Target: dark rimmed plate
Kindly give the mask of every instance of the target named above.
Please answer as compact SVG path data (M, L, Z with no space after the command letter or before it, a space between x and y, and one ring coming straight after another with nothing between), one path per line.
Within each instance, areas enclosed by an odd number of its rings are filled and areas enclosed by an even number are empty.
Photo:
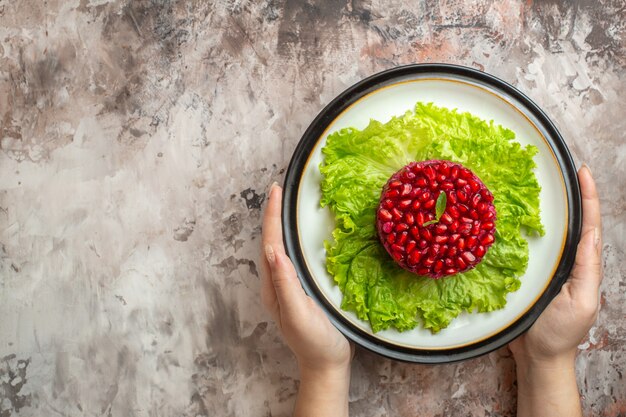
M574 163L563 139L551 121L535 103L514 87L491 75L467 67L445 64L417 64L394 68L374 75L347 89L322 110L305 132L294 153L286 175L283 208L283 224L286 249L294 264L305 291L321 305L334 325L351 340L372 351L394 359L422 363L443 363L467 359L484 354L503 346L528 329L558 292L573 266L576 245L580 237L581 223L581 198ZM329 134L346 127L364 128L373 119L384 122L413 108L417 101L432 102L436 105L466 111L486 120L492 120L514 131L521 145L532 144L538 148L536 175L542 188L540 196L542 219L547 234L541 238L529 238L529 265L519 290L508 295L506 308L490 313L462 314L438 334L422 329L400 332L390 329L373 334L368 323L358 319L355 314L340 309L342 295L325 268L324 240L330 240L335 221L329 210L319 206L321 174L318 167L322 160L321 150Z

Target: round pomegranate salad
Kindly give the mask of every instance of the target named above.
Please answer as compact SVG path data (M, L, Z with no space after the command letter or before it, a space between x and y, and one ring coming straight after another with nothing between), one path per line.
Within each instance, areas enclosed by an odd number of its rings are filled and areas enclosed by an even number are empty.
M379 237L386 250L401 267L413 273L436 279L472 269L479 263L495 240L495 226L496 214L492 194L475 174L460 164L442 160L430 160L421 162L412 162L393 174L383 188L377 212L377 228Z

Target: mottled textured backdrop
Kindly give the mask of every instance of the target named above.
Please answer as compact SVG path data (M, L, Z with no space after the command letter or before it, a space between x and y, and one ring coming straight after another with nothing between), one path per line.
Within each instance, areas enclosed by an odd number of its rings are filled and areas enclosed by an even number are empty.
M395 65L418 62L452 62L486 70L516 85L539 103L558 125L578 163L586 161L598 179L605 230L602 311L578 357L578 376L587 416L626 416L626 286L625 282L626 128L626 6L622 0L537 1L225 0L216 1L0 0L0 416L288 416L298 387L295 363L260 303L258 253L261 215L269 183L281 180L298 139L315 115L338 93L363 77ZM506 347L482 358L446 366L420 366L397 363L360 350L354 362L350 401L353 416L513 416L516 403L514 364Z

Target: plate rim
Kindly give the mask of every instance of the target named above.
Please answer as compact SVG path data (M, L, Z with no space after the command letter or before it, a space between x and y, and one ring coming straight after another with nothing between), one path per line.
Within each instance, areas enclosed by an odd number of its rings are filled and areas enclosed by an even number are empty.
M283 235L286 250L293 263L300 281L306 293L320 305L336 328L352 341L369 350L386 357L407 362L431 364L460 361L483 355L504 346L527 330L556 295L567 278L574 263L575 251L569 250L577 245L582 230L581 205L581 195L574 162L565 141L556 127L543 110L527 96L515 87L488 73L464 66L444 63L412 64L395 67L374 74L354 84L338 95L321 110L305 131L294 151L285 175L282 213ZM525 107L515 109L527 115L532 114L544 130L546 143L551 148L561 172L567 197L568 212L567 231L559 261L553 275L544 291L527 311L502 330L484 339L458 347L430 349L408 348L383 341L356 327L341 315L335 313L336 306L330 305L319 289L306 265L300 244L297 223L297 198L303 170L313 149L328 126L344 111L361 98L375 91L390 85L429 75L460 76L486 85L519 101Z

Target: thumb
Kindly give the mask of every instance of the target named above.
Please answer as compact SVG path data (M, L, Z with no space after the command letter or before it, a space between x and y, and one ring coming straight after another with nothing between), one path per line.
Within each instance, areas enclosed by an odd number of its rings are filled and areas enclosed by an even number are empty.
M586 294L593 294L597 296L598 289L602 278L601 269L601 223L600 204L596 186L588 166L584 165L579 171L578 175L581 189L583 216L583 234L578 245L574 268L570 277L571 289L576 298L583 300Z
M293 315L298 316L303 310L306 300L306 295L299 281L294 267L284 251L269 244L265 245L265 253L271 272L271 277L272 283L276 292L276 296L281 314Z
M575 298L585 297L589 294L593 294L595 299L597 296L602 277L601 268L600 248L599 241L600 240L598 227L586 231L579 242L574 266L569 280L571 290Z

